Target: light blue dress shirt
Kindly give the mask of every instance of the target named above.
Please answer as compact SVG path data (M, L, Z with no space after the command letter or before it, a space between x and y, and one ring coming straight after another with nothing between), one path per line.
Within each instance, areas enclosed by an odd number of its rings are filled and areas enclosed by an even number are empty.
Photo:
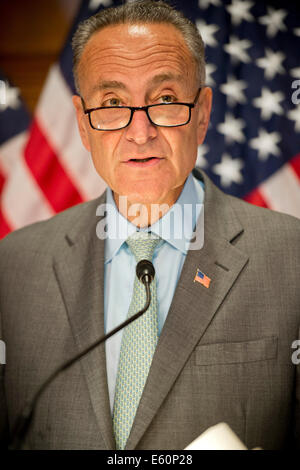
M191 237L200 213L203 208L204 194L203 183L198 180L190 173L179 197L176 202L167 213L151 226L144 229L159 235L162 239L156 249L152 260L155 270L155 277L157 285L158 313L158 326L160 334L167 316L186 256ZM131 235L139 229L123 217L118 210L113 197L112 191L108 187L107 192L107 214L106 218L107 236L105 243L104 288L104 320L105 334L126 320L133 291L136 263L134 257L125 241ZM122 336L122 330L106 341L106 357L108 384L111 412L113 408L115 387Z

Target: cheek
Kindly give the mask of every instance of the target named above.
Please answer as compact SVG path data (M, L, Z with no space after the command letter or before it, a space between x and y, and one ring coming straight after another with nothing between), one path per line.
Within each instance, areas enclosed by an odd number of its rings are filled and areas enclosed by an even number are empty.
M99 131L94 131L96 132L89 135L89 141L91 149L91 153L95 168L100 175L106 179L108 174L112 171L113 165L113 153L114 145L112 139L108 136Z
M173 129L174 132L169 134L168 141L172 150L172 157L171 161L174 167L183 172L190 171L194 166L197 156L197 132L194 126L190 122L190 126L184 126L181 128Z

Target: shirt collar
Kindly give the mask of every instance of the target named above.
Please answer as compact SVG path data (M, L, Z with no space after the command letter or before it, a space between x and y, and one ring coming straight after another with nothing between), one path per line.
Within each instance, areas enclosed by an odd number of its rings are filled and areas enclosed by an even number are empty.
M202 208L204 197L204 191L202 186L193 176L191 172L185 182L181 193L176 202L167 213L151 226L140 230L147 231L151 231L180 251L184 254L187 253L189 242L191 238L199 215ZM107 232L105 247L105 263L108 263L116 254L122 245L130 235L137 231L137 227L126 219L117 209L111 189L108 186L107 191L106 207L107 219Z

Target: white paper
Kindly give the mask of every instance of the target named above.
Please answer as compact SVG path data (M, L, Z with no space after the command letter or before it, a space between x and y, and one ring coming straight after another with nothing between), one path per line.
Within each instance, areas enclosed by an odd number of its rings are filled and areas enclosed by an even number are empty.
M184 449L186 450L247 450L244 444L226 423L220 423L216 425L209 428Z

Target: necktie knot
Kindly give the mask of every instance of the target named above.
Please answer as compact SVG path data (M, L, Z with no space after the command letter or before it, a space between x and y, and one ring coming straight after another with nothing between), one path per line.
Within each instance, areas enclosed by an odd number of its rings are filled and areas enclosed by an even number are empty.
M145 259L151 262L153 257L154 251L161 239L156 235L150 232L136 232L128 238L126 242L134 256L137 262Z

